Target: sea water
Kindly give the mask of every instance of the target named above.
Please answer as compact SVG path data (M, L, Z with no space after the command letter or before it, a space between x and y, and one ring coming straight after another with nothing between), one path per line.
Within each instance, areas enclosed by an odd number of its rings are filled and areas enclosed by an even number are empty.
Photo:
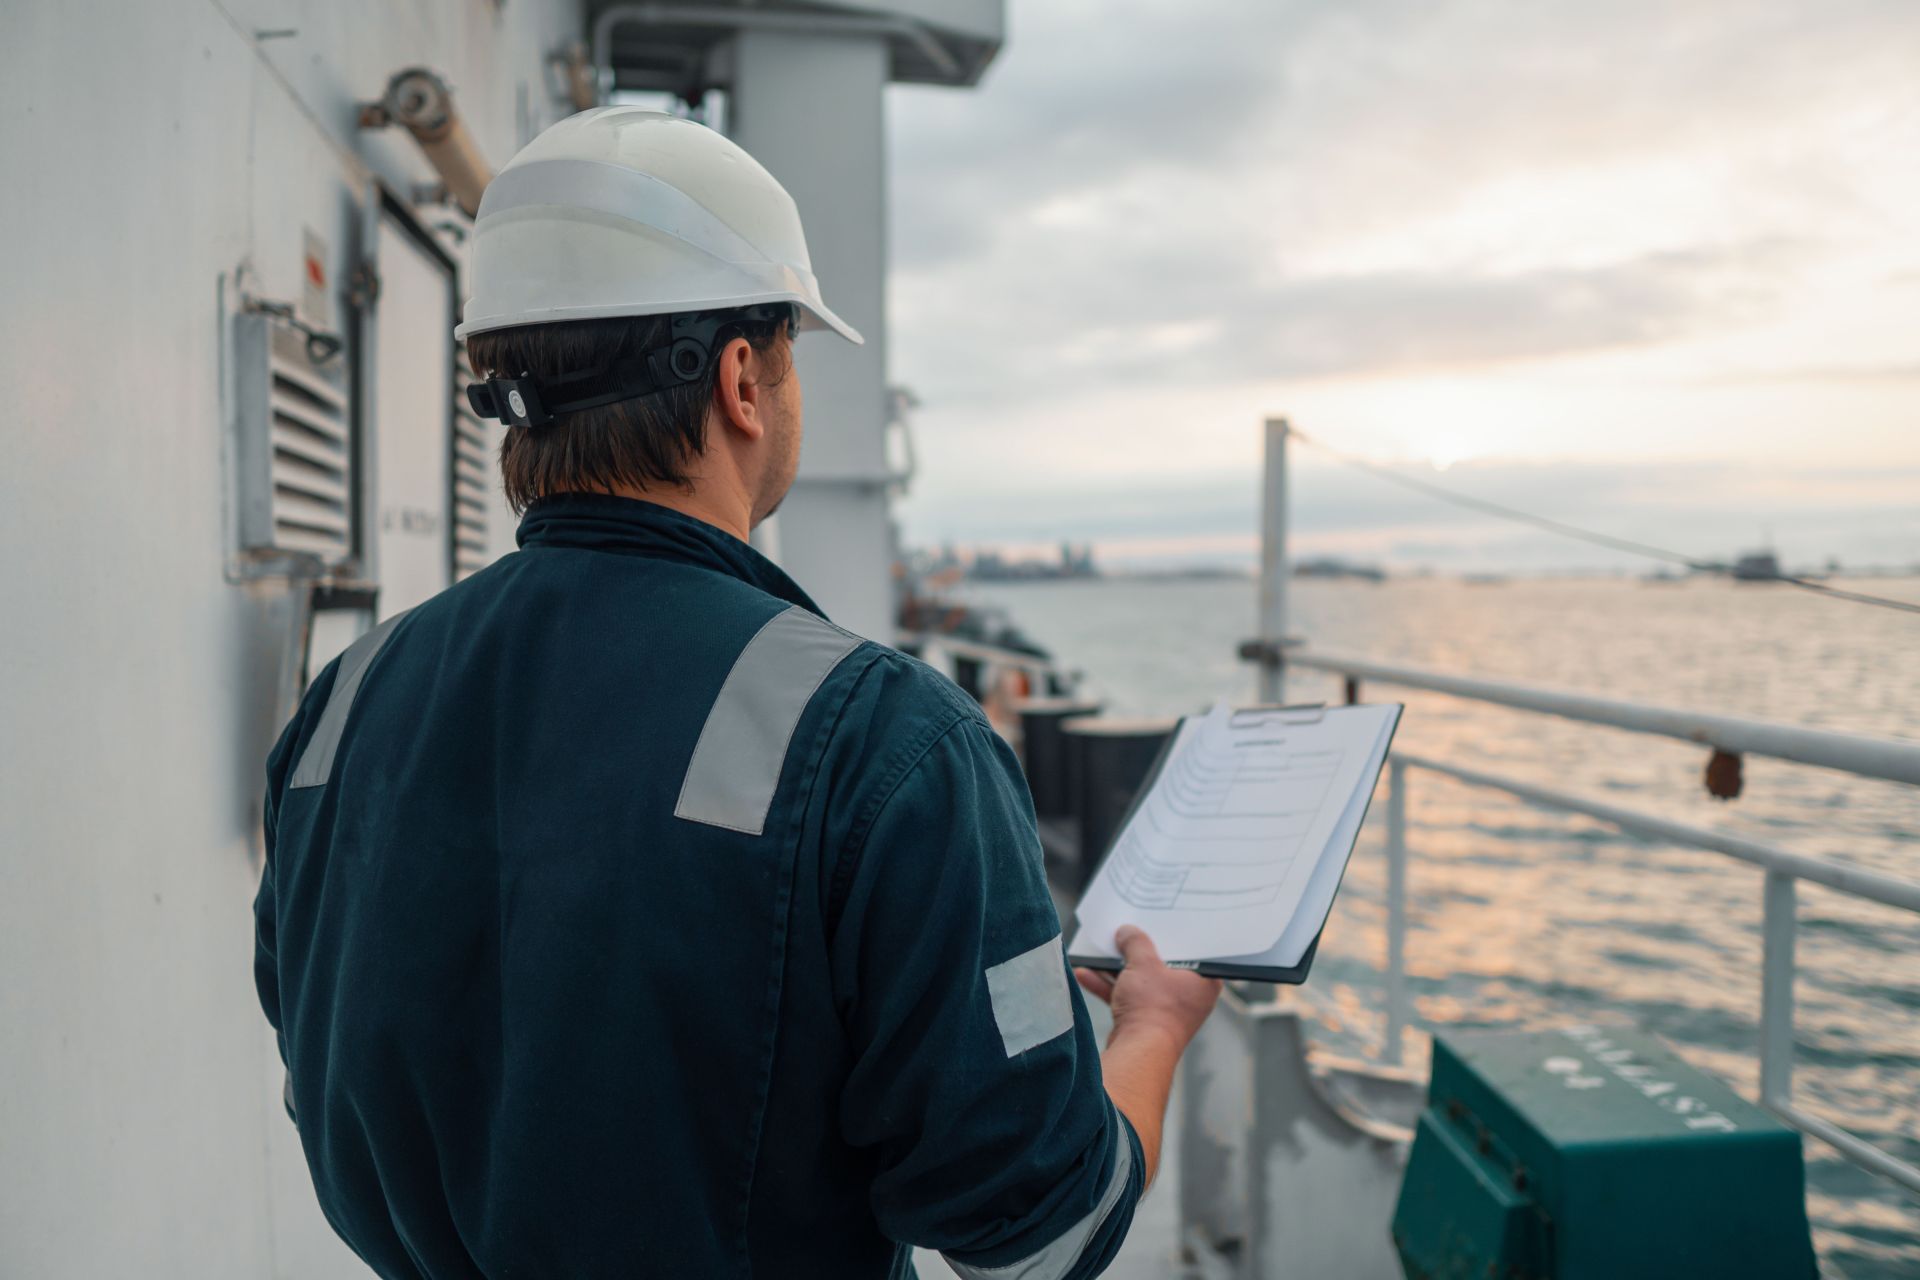
M1590 821L1416 771L1409 783L1408 980L1418 1027L1502 1027L1621 1019L1661 1036L1690 1061L1756 1097L1762 872L1718 855L1641 841ZM1495 586L1413 577L1385 582L1303 580L1292 583L1290 629L1317 650L1842 731L1920 739L1920 616L1820 598L1786 586L1715 581L1519 580ZM1710 798L1701 782L1708 751L1694 745L1380 685L1362 694L1409 704L1396 746L1819 856L1920 880L1920 789L1771 760L1747 758L1744 794L1731 802ZM1795 1102L1909 1161L1920 1162L1920 917L1809 885L1800 886ZM1255 587L1245 580L1103 579L965 586L962 599L1001 607L1120 714L1179 714L1252 693L1252 673L1233 656L1254 625ZM1305 990L1325 1044L1347 1054L1377 1054L1383 1041L1383 813L1374 807ZM1824 1265L1854 1279L1920 1275L1920 1206L1809 1137L1809 1204ZM1289 699L1339 699L1338 679L1301 671L1288 679ZM1861 585L1861 589L1920 599L1920 578ZM1426 1038L1408 1037L1407 1062L1425 1070Z

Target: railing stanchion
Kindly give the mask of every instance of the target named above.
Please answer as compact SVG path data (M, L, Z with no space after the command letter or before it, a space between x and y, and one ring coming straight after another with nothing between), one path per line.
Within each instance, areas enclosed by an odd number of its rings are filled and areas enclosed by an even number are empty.
M1406 826L1407 767L1396 757L1389 760L1389 791L1387 799L1387 1011L1384 1062L1398 1066L1402 1060L1402 1040L1407 1017L1405 972Z
M1290 569L1287 554L1287 444L1289 428L1286 418L1268 418L1264 427L1264 459L1258 620L1256 700L1269 705L1285 701L1284 656L1288 618L1287 600Z
M1775 1109L1791 1106L1794 1039L1794 993L1796 926L1796 878L1783 871L1768 871L1765 876L1763 908L1762 1003L1760 1026L1760 1093L1762 1104Z

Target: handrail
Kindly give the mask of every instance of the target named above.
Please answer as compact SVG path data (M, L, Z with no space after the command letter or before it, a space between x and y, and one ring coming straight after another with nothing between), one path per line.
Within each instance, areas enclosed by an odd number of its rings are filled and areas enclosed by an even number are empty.
M1920 741L1828 731L1795 724L1666 707L1517 682L1455 675L1424 668L1307 650L1289 650L1285 659L1288 665L1425 690L1715 747L1730 753L1759 755L1920 786Z
M1828 1144L1858 1167L1920 1193L1920 1167L1892 1155L1838 1125L1800 1109L1792 1100L1794 988L1797 927L1796 886L1802 879L1895 908L1920 913L1920 882L1791 852L1753 840L1682 823L1545 786L1403 752L1390 755L1387 845L1388 886L1387 1033L1383 1061L1396 1066L1400 1059L1400 1038L1408 1021L1404 962L1406 922L1406 779L1410 770L1423 769L1469 785L1502 791L1528 802L1593 818L1629 833L1722 854L1764 869L1759 1053L1761 1104L1785 1123Z
M1790 852L1753 840L1663 818L1567 792L1406 753L1394 753L1406 766L1441 774L1469 784L1505 792L1537 804L1587 816L1634 834L1726 855L1770 871L1775 871L1897 908L1920 913L1920 882L1898 878L1864 868Z
M1407 772L1423 770L1551 808L1592 818L1632 834L1735 858L1765 870L1761 918L1761 1103L1784 1122L1825 1143L1864 1170L1920 1193L1920 1168L1793 1104L1793 952L1799 924L1793 889L1804 880L1907 912L1920 913L1920 882L1785 850L1760 842L1647 814L1576 794L1400 751L1389 755L1386 837L1386 1043L1382 1048L1382 1062L1400 1064L1400 1039L1407 1023L1405 872L1407 861Z
M1385 1064L1399 1064L1402 1033L1409 1021L1405 971L1406 895L1406 786L1408 773L1419 768L1470 785L1504 792L1527 802L1592 818L1637 836L1721 854L1764 870L1759 1032L1760 1102L1780 1120L1828 1144L1856 1166L1920 1192L1920 1168L1797 1106L1792 1098L1798 882L1804 880L1898 909L1920 913L1920 883L1861 867L1796 853L1748 838L1672 820L1563 790L1398 750L1390 755L1387 815L1388 929ZM1295 650L1285 656L1291 665L1512 707L1516 709L1710 745L1724 751L1760 755L1920 786L1920 742L1819 730L1786 723L1682 710L1515 682L1470 677L1368 659Z

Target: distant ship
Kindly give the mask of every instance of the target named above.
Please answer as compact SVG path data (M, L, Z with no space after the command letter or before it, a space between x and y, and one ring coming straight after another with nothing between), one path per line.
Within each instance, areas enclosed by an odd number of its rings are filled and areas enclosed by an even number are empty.
M1730 576L1737 581L1776 581L1782 576L1777 555L1771 549L1744 553L1737 558L1730 571Z
M1304 578L1353 579L1377 583L1386 581L1385 571L1376 566L1350 563L1334 558L1324 558L1304 560L1294 565L1293 576Z

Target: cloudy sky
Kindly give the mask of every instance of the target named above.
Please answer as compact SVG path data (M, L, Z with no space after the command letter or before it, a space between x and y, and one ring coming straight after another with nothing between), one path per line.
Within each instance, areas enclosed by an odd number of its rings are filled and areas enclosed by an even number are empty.
M1790 561L1920 562L1920 2L1876 0L1010 0L1008 45L977 91L891 90L892 375L916 391L920 477L902 512L911 539L1020 546L1091 538L1109 560L1160 563L1251 556L1261 417L1279 412L1325 443L1473 493L1703 555L1724 555L1771 537ZM1299 449L1294 460L1301 548L1452 567L1610 565L1627 561L1436 505Z

